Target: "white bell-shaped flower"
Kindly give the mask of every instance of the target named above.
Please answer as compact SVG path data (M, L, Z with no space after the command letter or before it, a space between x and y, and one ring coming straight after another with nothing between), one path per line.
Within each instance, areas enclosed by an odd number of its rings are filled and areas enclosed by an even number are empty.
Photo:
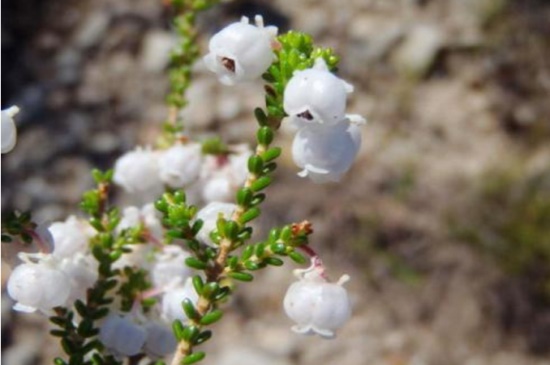
M116 314L110 314L103 322L100 327L99 335L99 339L108 351L112 353L116 357L121 358L136 355L140 353L147 337L147 332L143 327L133 322L130 318L121 316Z
M153 359L158 359L174 352L177 346L177 342L171 329L160 323L153 321L151 321L143 325L147 333L147 337L143 349L147 356Z
M242 144L243 145L232 146L233 153L227 156L207 156L204 163L201 171L202 193L203 200L208 203L213 202L230 202L234 200L237 190L243 186L248 176L248 159L253 154L248 145Z
M302 177L309 177L314 183L335 182L340 180L342 175L350 168L359 150L361 143L361 131L357 124L346 119L335 125L326 126L314 125L307 126L300 129L295 136L293 143L292 150L293 159L298 166L303 169L298 175Z
M173 286L184 283L186 279L192 275L193 271L185 263L185 259L191 256L191 255L180 247L175 245L168 245L163 247L162 251L156 254L154 263L152 265L150 272L151 279L154 287L160 289Z
M204 58L204 62L209 69L217 74L221 83L228 85L232 85L240 82L253 80L259 78L269 67L274 60L274 56L271 45L277 33L277 28L272 26L264 27L262 16L257 15L255 18L255 25L250 25L248 17L243 17L240 22L233 23L224 28L212 37L209 44L209 52Z
M188 144L178 144L163 152L159 160L160 172L160 176L163 182L173 188L180 188L188 186L198 179L200 172L203 158L201 145L197 143L190 143Z
M147 148L138 148L138 149L128 152L119 158L115 163L113 181L130 193L151 195L156 194L162 191L163 185L160 178L158 160L158 153Z
M70 278L70 294L67 300L67 305L70 306L78 299L86 302L86 295L89 288L93 287L98 278L98 262L90 255L84 255L81 253L76 253L73 257L65 258L60 262L59 269L62 271Z
M320 124L333 125L338 123L345 118L346 103L347 93L353 92L353 87L330 72L323 58L317 58L313 68L295 72L293 76L287 84L284 93L284 110L289 116L290 122L299 126L306 124Z
M163 236L163 229L161 221L160 222L161 214L156 209L152 203L149 203L140 208L134 206L130 206L123 209L122 216L120 221L116 228L116 232L119 233L123 230L137 226L141 224L147 229L152 239L157 240L162 240Z
M164 294L162 298L162 317L170 323L177 319L186 322L187 318L182 308L182 303L186 298L190 299L192 303L196 304L199 297L193 286L191 278L188 278L184 284L171 289Z
M337 283L330 283L313 263L311 267L305 270L295 270L295 275L300 279L289 287L284 299L284 308L287 315L298 324L292 326L292 330L301 334L317 334L325 338L331 338L335 337L335 331L343 325L351 316L351 307L349 298L346 289L341 285L349 280L349 276L343 275Z
M93 236L94 232L91 226L75 217L76 216L70 216L63 222L55 222L50 225L48 229L53 239L54 245L53 255L59 258L70 258L79 253L85 253L88 248L89 239Z
M16 105L1 111L1 152L2 154L10 152L15 146L17 138L17 131L13 117L19 112L19 108Z
M57 260L48 255L44 255L45 259L37 263L27 262L16 267L9 277L7 285L7 291L10 297L17 302L14 307L15 310L26 312L33 312L37 310L47 313L51 311L54 307L65 305L71 292L71 281L70 277L56 266Z
M196 236L198 240L210 246L216 246L210 237L210 233L215 229L219 217L222 216L227 220L231 219L234 212L238 207L234 203L211 202L200 210L199 211L196 218L203 220L203 226Z

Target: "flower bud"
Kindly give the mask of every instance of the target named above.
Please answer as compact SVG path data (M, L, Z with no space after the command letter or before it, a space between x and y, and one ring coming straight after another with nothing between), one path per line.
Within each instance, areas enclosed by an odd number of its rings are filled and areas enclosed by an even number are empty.
M144 325L147 336L143 349L150 359L158 359L172 353L176 349L177 343L171 329L160 323L152 321Z
M268 68L274 60L274 55L271 47L271 43L277 33L277 28L272 26L264 27L262 16L255 16L255 25L250 25L248 17L243 17L240 22L232 23L214 35L211 39L209 45L209 53L204 57L204 61L207 67L218 75L220 82L227 85L232 85L240 82L252 80L259 78Z
M351 307L347 292L341 284L349 280L349 276L345 275L340 279L338 283L330 283L318 270L313 264L308 270L294 270L300 280L292 284L289 288L284 299L284 308L287 315L298 324L291 328L295 332L302 334L317 334L325 338L331 338L335 337L335 331L339 328L348 320L351 315Z
M351 123L346 119L337 124L329 126L312 125L301 128L296 134L293 142L292 151L293 158L298 167L303 169L298 175L302 177L309 177L314 183L322 183L331 181L336 182L340 180L342 175L350 168L359 150L361 143L361 132L356 123Z
M160 177L164 183L168 184L171 188L181 188L189 185L198 179L203 158L200 144L196 143L190 144L178 144L163 152L159 159Z
M1 152L2 154L10 152L15 146L17 138L17 130L13 118L19 111L19 109L16 105L1 111Z
M345 118L345 114L347 93L352 92L353 87L329 71L323 58L318 58L313 68L300 71L296 71L286 86L284 93L284 110L289 116L291 123L301 126L307 124L320 124L333 125L338 123Z

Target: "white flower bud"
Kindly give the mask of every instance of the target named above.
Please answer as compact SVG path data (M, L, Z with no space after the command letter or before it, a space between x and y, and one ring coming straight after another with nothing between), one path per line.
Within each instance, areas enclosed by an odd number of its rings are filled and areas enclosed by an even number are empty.
M287 84L284 93L284 110L289 116L290 122L300 126L306 124L320 124L333 125L338 123L345 118L345 114L347 93L352 92L353 87L329 71L323 58L318 58L313 68L295 72L293 76Z
M184 283L187 278L194 272L185 264L185 259L191 255L180 247L175 245L169 245L162 248L162 251L155 255L155 262L152 266L150 272L152 282L155 288L164 288Z
M197 303L199 297L193 286L191 278L186 280L184 285L173 288L164 294L162 301L162 317L170 323L177 319L185 322L188 320L183 310L182 305L183 300L189 298L193 304Z
M146 340L147 336L146 330L140 326L134 323L130 319L114 314L110 314L105 320L100 327L99 335L99 339L103 344L107 350L117 357L125 357L139 354Z
M176 340L171 329L160 323L152 321L144 325L144 327L147 333L147 338L143 348L148 357L155 359L161 358L175 351L177 344Z
M313 264L308 270L295 270L295 274L301 279L293 284L289 287L284 299L284 308L287 315L297 323L291 330L301 334L317 334L325 338L331 338L335 337L335 331L343 325L348 320L351 315L351 307L347 292L341 284L349 280L349 276L345 275L336 283L331 283L327 281Z
M53 255L59 258L69 258L73 256L77 253L83 253L87 251L89 240L93 234L91 227L74 216L70 216L63 222L53 222L48 229L52 236L54 245Z
M163 182L164 182L173 188L180 188L185 187L197 180L199 176L203 157L201 144L193 143L192 144L176 145L163 152L159 159L160 171L160 176Z
M9 296L17 302L13 309L25 312L35 312L37 309L43 312L48 312L55 307L65 305L70 294L71 288L71 282L69 276L55 266L55 260L51 260L50 255L47 255L48 259L37 263L24 263L16 267L9 277L7 285L7 289Z
M200 210L197 214L197 219L201 219L203 221L203 225L201 229L198 233L196 237L198 240L210 246L215 246L214 242L210 239L210 234L216 227L217 221L221 214L226 220L231 219L233 212L237 209L237 205L230 203L215 202L211 202Z
M13 118L19 111L19 109L16 105L9 108L1 111L1 152L2 154L10 152L15 146L17 138L17 130Z
M204 61L207 67L218 75L220 82L227 85L232 85L240 82L252 80L259 78L268 68L274 60L274 55L271 47L271 43L277 33L277 28L272 26L264 27L262 16L256 16L255 19L256 26L249 24L249 19L244 17L238 22L230 24L212 37L209 44L209 53L204 57Z
M355 123L351 123L346 119L335 125L328 126L312 125L301 128L295 136L293 143L292 150L293 159L298 166L303 169L298 175L302 177L309 177L314 183L322 183L331 181L335 182L340 180L342 175L350 168L359 150L361 143L361 132L359 128Z
M163 186L159 176L158 155L157 153L149 149L138 148L123 155L116 162L114 172L113 181L130 193L141 193L156 194L162 190Z

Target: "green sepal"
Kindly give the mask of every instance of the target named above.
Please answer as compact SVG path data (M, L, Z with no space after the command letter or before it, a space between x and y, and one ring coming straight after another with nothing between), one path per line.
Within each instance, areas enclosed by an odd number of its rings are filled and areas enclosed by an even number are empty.
M196 363L204 359L206 355L205 354L204 352L195 352L191 354L186 356L182 361L182 364L184 365L188 365Z
M210 325L216 322L222 318L223 314L223 313L220 309L216 309L206 314L199 320L200 324L205 325Z
M232 272L228 273L228 276L232 278L240 281L249 282L253 280L254 278L252 274L241 272Z

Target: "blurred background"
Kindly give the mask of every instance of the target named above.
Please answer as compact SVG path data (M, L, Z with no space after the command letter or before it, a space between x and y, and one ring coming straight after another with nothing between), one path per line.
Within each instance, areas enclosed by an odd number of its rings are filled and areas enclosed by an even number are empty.
M289 268L264 270L251 285L242 285L207 346L208 356L203 364L238 365L379 365L536 365L550 364L550 2L546 0L307 0L234 1L208 11L199 20L204 50L210 34L243 15L263 14L268 24L311 33L318 44L333 47L342 59L339 75L355 85L348 110L368 117L359 158L340 184L315 185L298 177L288 149L284 154L263 210L261 229L309 218L316 229L311 243L323 257L334 280L346 272L352 276L349 287L355 315L332 342L290 333L291 322L282 313L282 296L293 279ZM117 156L137 145L153 142L166 115L168 49L178 40L170 28L170 13L162 0L6 0L2 1L2 109L16 103L23 111L16 117L19 134L16 150L2 157L2 211L33 210L36 221L59 220L75 212L82 193L92 186L91 167L110 168ZM185 112L189 129L199 137L219 132L227 142L253 141L255 127L252 108L263 104L260 84L224 88L199 62L195 71L196 79L188 94L192 104ZM48 324L42 317L12 313L10 300L2 293L2 360L8 365L47 364L61 349L47 334ZM293 136L283 131L275 143L288 147ZM2 283L10 273L9 264L2 262Z

